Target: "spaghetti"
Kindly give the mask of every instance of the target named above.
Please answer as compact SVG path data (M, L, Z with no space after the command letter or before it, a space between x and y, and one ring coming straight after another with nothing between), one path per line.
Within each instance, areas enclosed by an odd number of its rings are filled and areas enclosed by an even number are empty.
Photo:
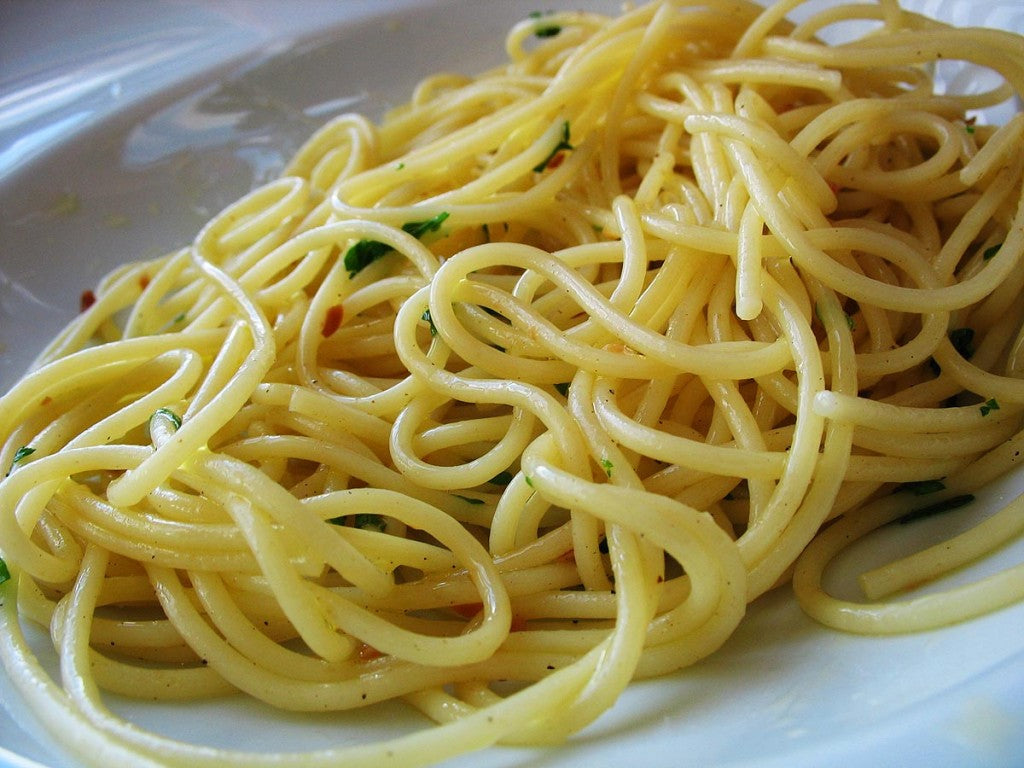
M1023 438L1024 116L999 127L977 124L971 115L1024 92L1024 41L1007 31L952 28L900 9L894 0L827 7L796 26L785 19L798 1L765 8L740 0L645 4L614 19L587 12L539 14L516 25L507 36L508 64L478 77L432 76L378 126L355 114L337 117L309 139L280 177L219 213L186 249L118 268L95 290L95 302L60 334L0 404L0 548L14 578L4 588L4 667L45 725L94 765L420 765L493 744L561 741L603 712L633 678L668 674L710 655L732 634L750 601L790 579L803 608L825 625L879 635L934 628L1024 599L1024 565L950 591L903 601L890 596L986 554L1024 529L1021 500L947 543L864 575L865 603L842 601L821 588L824 567L849 542L894 520L969 503L975 490L1016 464ZM99 691L183 700L240 691L290 711L342 710L401 697L440 725L384 743L289 754L230 752L172 741L123 722L104 706ZM937 93L928 67L942 58L996 69L1004 82L985 94ZM60 685L46 677L22 636L17 613L49 628L62 665ZM855 20L869 31L841 45L820 43L821 33Z

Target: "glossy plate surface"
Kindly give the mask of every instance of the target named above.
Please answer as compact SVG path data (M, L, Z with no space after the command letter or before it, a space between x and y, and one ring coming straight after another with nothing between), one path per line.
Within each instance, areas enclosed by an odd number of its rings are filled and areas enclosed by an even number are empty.
M405 99L418 78L443 69L472 74L502 60L504 30L538 6L532 2L415 0L274 3L254 1L38 2L0 3L0 389L8 389L43 346L77 311L80 294L115 265L182 246L210 216L256 184L271 179L314 127L339 112L357 110L374 117ZM632 685L613 708L564 747L550 750L495 749L452 762L458 766L779 766L1018 766L1024 764L1024 604L941 631L882 639L851 636L824 629L803 615L786 588L755 602L738 631L716 655L676 676ZM252 749L308 749L395 734L424 723L397 704L352 714L300 715L282 713L241 697L171 707L111 697L110 707L148 729L189 740ZM5 680L0 681L0 765L69 768L78 764L49 745ZM915 0L904 5L959 23L1024 30L1024 9L1017 1ZM992 487L969 510L906 527L907 543L958 528L1024 490L1024 475L1015 475ZM866 543L842 558L831 574L836 590L847 590L853 574L883 557ZM1024 541L960 577L966 579L1024 560ZM981 88L986 73L950 67L939 74L957 89ZM46 636L32 630L34 644L53 672L56 662ZM618 2L543 2L544 9L582 5L614 12Z

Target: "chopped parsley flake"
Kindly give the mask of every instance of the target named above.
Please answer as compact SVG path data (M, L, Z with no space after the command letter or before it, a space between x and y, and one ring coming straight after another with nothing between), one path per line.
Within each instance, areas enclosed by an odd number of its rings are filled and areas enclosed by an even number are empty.
M448 212L443 212L430 219L416 222L409 222L403 225L402 229L409 234L418 239L429 233L438 231L443 223L450 215Z
M534 30L534 34L540 38L545 38L557 36L561 31L561 26L556 24L546 23L538 23ZM530 18L540 20L553 12L551 11L544 12L538 11L534 11L529 14Z
M513 477L512 472L504 471L489 480L490 485L491 484L502 486L507 486L512 481Z
M11 576L8 567L2 558L0 558L0 584L10 580Z
M23 446L17 450L12 461L12 467L34 453L36 449L28 446Z
M367 266L393 250L390 246L380 241L364 239L358 241L349 248L344 257L344 265L351 278ZM419 239L429 233L439 230L443 222L449 217L449 213L443 212L425 221L408 222L401 227L407 233Z
M7 473L8 477L19 463L34 453L36 449L28 446L23 446L16 451L11 463L10 468Z
M150 420L159 417L164 418L171 422L175 430L181 429L182 423L181 417L167 408L159 408L154 413Z
M355 514L354 523L354 527L366 530L375 530L382 533L386 527L386 523L384 519L381 515L365 513Z
M380 241L362 239L349 248L344 257L344 265L351 277L392 250L391 247Z
M524 479L527 485L532 488L534 487L533 484L532 479L528 476L524 476Z
M429 324L430 334L432 336L437 336L437 329L433 322L429 309L426 309L421 317L425 321Z
M606 473L608 477L611 477L614 466L612 461L606 458L602 458L599 463Z
M856 326L853 317L846 312L841 310L844 319L847 326L850 331L854 331ZM823 326L826 325L821 307L816 301L814 308L815 315L819 321Z
M999 410L1000 408L999 404L995 398L992 398L981 405L979 409L982 416L987 416L992 411Z
M558 153L564 150L570 150L574 149L573 145L569 142L570 134L570 125L568 121L564 121L562 127L562 138L543 161L532 169L536 172L543 172L549 165Z

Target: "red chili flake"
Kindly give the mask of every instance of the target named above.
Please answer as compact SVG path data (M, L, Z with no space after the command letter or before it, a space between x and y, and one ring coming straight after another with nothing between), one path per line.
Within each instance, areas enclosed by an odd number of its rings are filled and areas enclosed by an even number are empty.
M139 277L138 283L140 288L144 290L146 289L150 282L151 277L147 274L144 274Z
M574 549L569 549L557 558L555 559L559 562L574 563L575 561L575 553Z
M555 169L561 165L565 158L565 152L558 152L551 158L547 164L546 169Z
M325 314L322 329L322 334L325 338L330 336L338 330L344 318L344 309L342 304L337 304L330 307Z
M96 302L97 298L95 294L92 290L84 290L80 297L80 311L84 312L92 306Z
M48 396L45 396L40 402L40 406L43 407L47 406L52 403L52 397Z
M362 643L359 648L357 653L358 657L361 661L370 661L384 655L380 651L366 643Z
M842 187L838 184L834 182L828 182L828 185L833 194L837 194L841 189Z

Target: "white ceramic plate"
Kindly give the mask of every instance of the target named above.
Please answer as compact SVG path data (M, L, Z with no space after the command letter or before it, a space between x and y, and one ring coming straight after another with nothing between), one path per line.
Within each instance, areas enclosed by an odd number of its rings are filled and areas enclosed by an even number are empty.
M337 112L355 109L374 115L405 98L418 77L442 69L473 73L501 60L503 30L537 6L534 2L421 0L304 2L166 0L74 2L0 3L0 386L6 391L44 343L76 313L80 294L116 264L185 244L208 217L252 186L271 177L316 125ZM820 627L803 615L786 589L755 602L737 632L715 656L676 676L632 685L612 710L562 748L550 750L494 749L453 762L458 766L857 766L1024 766L1024 604L942 631L884 639L849 636ZM241 697L172 707L110 697L111 707L143 726L171 736L248 749L308 749L380 736L423 724L397 704L353 714L297 715L278 712ZM50 744L5 682L0 679L0 765L58 768L77 764ZM961 24L985 24L1024 31L1024 8L1016 1L916 0L908 5ZM965 512L906 527L908 540L939 535L1024 490L1024 474L999 482ZM836 567L833 582L842 590L855 570L879 556L862 546ZM963 578L1024 560L1022 541ZM951 70L946 74L960 88L976 87L984 74ZM581 5L614 11L618 2L543 1L543 8ZM35 646L52 669L56 663L44 634L31 631Z

